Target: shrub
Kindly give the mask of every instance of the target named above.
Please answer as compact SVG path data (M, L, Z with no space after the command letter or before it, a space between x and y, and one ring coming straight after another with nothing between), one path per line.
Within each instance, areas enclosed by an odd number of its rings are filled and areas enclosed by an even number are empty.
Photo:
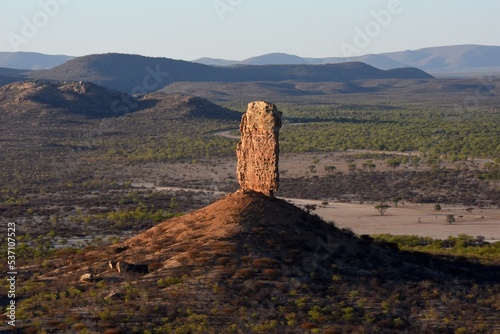
M157 283L158 287L163 288L174 285L182 284L185 278L186 277L174 277L168 276L158 280Z

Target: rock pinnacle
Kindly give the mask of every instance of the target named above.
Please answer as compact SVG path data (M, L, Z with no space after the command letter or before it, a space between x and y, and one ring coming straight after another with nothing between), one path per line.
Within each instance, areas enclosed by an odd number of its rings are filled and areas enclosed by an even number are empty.
M281 118L282 113L277 108L274 104L261 101L257 101L249 103L247 111L242 117L240 126L241 138L236 150L238 159L237 170L237 175L241 190L246 191L253 191L262 193L267 196L274 197L273 192L279 189L279 172L278 168L279 156L279 131L282 125Z

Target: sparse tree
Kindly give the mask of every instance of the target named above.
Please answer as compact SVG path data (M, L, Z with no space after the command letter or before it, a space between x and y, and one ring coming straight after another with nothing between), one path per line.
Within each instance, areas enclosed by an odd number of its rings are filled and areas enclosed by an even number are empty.
M421 159L419 156L412 156L411 158L410 156L409 163L410 165L415 168L415 170L419 167Z
M348 167L348 171L352 173L354 173L356 171L357 167L357 165L353 162L354 163L349 163Z
M401 165L401 159L397 158L387 159L387 166L392 167L394 169L395 169Z
M434 206L434 210L439 211L442 209L441 205L438 203L437 202Z
M446 216L446 221L450 224L454 223L455 222L455 218L454 215L450 214Z
M328 175L329 173L329 175L333 174L336 169L336 167L334 166L324 166L324 168Z
M379 211L379 212L381 216L384 216L386 212L391 206L385 203L382 203L374 207Z
M304 206L304 210L305 209L307 213L311 213L312 211L316 210L317 206L313 204L308 204Z
M365 160L367 161L363 162L362 166L364 171L369 170L371 172L373 172L375 170L376 166L373 162L373 160Z
M402 199L401 197L395 196L397 197L393 197L391 200L395 207L397 208L399 203Z

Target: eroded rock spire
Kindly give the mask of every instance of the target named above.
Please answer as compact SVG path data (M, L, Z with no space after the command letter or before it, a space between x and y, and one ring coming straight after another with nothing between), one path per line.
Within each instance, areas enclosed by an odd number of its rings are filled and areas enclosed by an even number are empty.
M242 117L240 126L241 138L236 150L238 160L237 169L237 177L242 191L254 191L262 193L273 198L273 192L279 189L279 172L278 168L279 156L279 130L282 124L281 119L282 113L278 111L277 107L273 104L262 101L250 102L247 111Z

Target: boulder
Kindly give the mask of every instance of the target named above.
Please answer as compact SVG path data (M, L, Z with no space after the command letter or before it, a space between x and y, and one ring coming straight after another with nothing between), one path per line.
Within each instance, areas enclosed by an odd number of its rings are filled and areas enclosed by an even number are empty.
M94 275L91 273L87 273L80 276L82 277L79 278L79 282L93 282L94 278Z
M123 295L117 291L112 290L108 295L104 297L104 300L113 300L122 299Z

